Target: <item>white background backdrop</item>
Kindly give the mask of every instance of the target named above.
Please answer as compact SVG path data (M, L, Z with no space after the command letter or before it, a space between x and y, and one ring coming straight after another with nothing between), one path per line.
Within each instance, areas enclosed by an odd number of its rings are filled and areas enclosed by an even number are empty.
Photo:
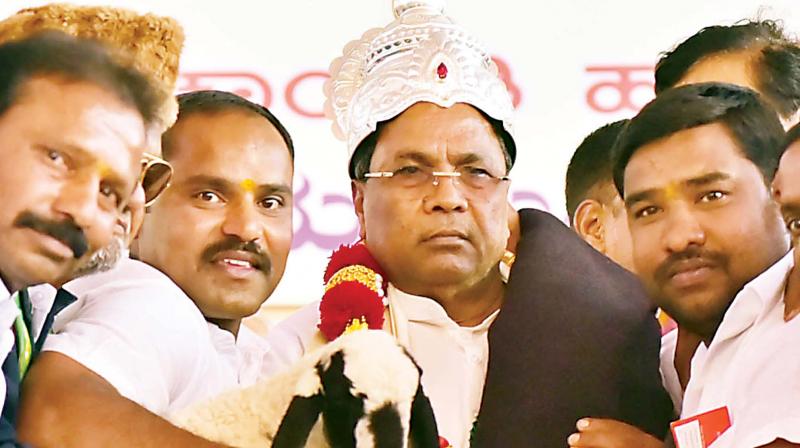
M449 0L446 13L480 37L494 55L507 65L513 89L518 89L517 142L519 155L512 176L512 199L515 205L543 208L565 220L563 189L565 169L573 150L590 131L612 120L628 117L652 97L652 67L660 54L706 25L733 23L740 19L757 17L781 19L792 34L800 33L800 0L603 0L522 1L518 0ZM319 299L322 290L321 277L330 249L356 235L356 221L349 204L349 185L344 144L333 137L327 120L317 116L323 108L322 83L330 61L340 55L343 46L370 28L387 25L392 19L391 0L224 0L85 0L84 4L113 5L175 17L182 23L187 36L183 55L179 91L192 86L236 91L268 106L290 130L296 143L295 243L282 284L266 305L277 310ZM629 67L630 92L622 98L618 89L597 87L601 82L620 82L621 72L607 67ZM0 16L7 16L24 7L47 3L42 1L1 0Z

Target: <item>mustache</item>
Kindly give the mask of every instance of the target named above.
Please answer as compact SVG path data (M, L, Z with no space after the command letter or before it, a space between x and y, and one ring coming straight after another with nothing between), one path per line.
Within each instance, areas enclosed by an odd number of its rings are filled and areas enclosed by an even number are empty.
M13 223L14 227L24 228L28 228L55 238L70 248L73 253L74 258L78 259L88 252L89 248L88 242L84 231L70 218L60 221L51 220L37 216L33 212L27 211L20 214Z
M210 245L203 251L201 256L204 261L211 262L220 252L229 251L239 251L248 252L256 257L257 268L268 273L271 269L271 261L266 251L256 241L243 241L235 237L228 237L218 242Z
M692 246L681 252L677 252L672 254L658 266L655 272L655 278L663 280L669 278L672 274L676 272L676 265L693 260L700 260L712 266L720 266L727 263L727 257L721 253L693 246Z

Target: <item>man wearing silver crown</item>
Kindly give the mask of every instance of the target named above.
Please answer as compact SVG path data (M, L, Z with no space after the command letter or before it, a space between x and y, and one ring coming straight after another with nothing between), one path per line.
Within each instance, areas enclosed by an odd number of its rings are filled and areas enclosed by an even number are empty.
M442 6L433 1L394 0L395 21L383 29L373 29L345 47L343 56L332 62L325 109L334 117L334 133L347 141L354 202L363 241L385 272L389 283L385 326L413 355L423 370L422 383L434 409L440 433L454 447L563 447L579 417L602 416L623 420L663 438L672 409L658 374L659 333L647 299L637 280L584 243L554 217L534 210L519 211L520 238L514 265L508 276L506 247L517 213L508 206L509 173L517 153L511 126L513 104L492 60L476 39L443 14ZM317 330L318 304L313 304L277 326L269 335L278 362L290 363L324 341Z

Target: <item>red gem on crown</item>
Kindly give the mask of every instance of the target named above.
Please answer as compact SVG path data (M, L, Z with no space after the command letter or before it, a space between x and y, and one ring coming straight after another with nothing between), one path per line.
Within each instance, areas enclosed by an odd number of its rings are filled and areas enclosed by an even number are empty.
M445 79L448 73L448 69L444 63L440 63L438 66L436 71L439 78L440 79Z

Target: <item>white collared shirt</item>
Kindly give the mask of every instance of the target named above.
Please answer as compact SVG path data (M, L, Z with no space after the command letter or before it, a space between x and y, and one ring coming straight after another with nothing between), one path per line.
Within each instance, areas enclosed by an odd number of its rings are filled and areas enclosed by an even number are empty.
M0 280L0 356L2 356L2 363L8 357L15 343L15 335L12 327L15 320L20 313L4 283ZM2 409L5 403L6 391L6 386L5 377L0 374L0 409Z
M231 332L222 329L215 324L209 322L208 325L212 340L217 351L220 355L238 374L238 386L245 387L253 385L260 379L268 377L272 372L267 365L269 353L269 347L264 337L259 335L242 323L236 337Z
M429 397L435 414L440 435L444 437L456 448L468 448L471 429L480 408L488 363L488 331L497 316L497 310L476 327L461 327L448 316L443 307L432 299L407 294L389 285L387 296L394 316L398 341L406 347L423 370L422 381L425 393ZM290 366L306 353L323 343L316 326L319 319L319 301L309 305L280 323L267 334L267 341L271 348L269 363L273 372Z
M209 326L197 307L167 276L147 264L124 258L111 270L73 280L63 287L78 298L76 302L62 310L55 319L52 332L46 341L43 350L60 352L98 374L115 387L120 394L159 415L166 415L200 400L212 397L238 385L237 371L217 351Z
M48 284L42 284L27 288L32 311L31 334L32 340L35 341L41 336L41 332L43 328L46 317L50 311L54 303L57 292L56 288Z
M691 377L683 398L682 419L724 406L728 406L733 426L712 444L712 448L751 448L764 445L781 438L793 443L800 443L800 317L784 322L784 291L787 277L795 263L791 252L774 265L747 284L735 297L710 345L700 344L692 360Z
M678 332L677 328L663 335L661 339L660 358L660 371L664 388L668 393L672 401L676 415L680 415L683 398L683 391L680 380L674 365L675 354L677 346Z

